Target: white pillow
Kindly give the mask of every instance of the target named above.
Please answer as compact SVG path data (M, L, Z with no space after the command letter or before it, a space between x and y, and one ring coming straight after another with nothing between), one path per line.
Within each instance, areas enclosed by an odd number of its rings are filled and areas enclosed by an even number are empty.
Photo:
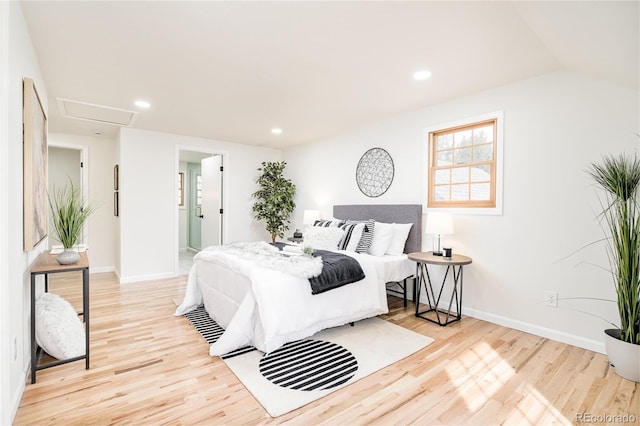
M50 355L60 360L81 356L85 354L85 331L83 325L74 309L68 301L55 294L44 292L35 301L36 341L41 348Z
M365 226L365 223L348 223L340 226L340 228L344 230L344 234L341 240L338 245L338 249L355 252L359 244L362 237Z
M403 253L404 249L410 230L413 225L412 223L404 224L398 224L394 223L392 227L392 235L390 243L388 248L385 254L392 255L400 255Z
M392 237L393 225L388 223L375 222L375 225L371 247L369 248L368 253L375 256L384 256L388 249L391 242Z
M342 239L344 232L341 228L332 226L328 227L316 226L308 228L304 233L304 239L303 246L309 246L315 249L322 250L337 250L338 244Z

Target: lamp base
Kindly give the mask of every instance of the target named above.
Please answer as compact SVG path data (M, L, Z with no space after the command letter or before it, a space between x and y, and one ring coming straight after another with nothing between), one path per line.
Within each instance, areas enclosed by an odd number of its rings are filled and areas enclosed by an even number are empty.
M443 253L439 251L435 251L431 253L435 256L443 256Z

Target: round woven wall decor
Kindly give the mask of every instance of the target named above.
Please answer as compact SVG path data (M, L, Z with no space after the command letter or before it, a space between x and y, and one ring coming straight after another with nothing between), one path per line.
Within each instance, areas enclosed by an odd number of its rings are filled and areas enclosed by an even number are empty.
M393 181L394 173L394 166L393 161L389 153L385 150L381 148L372 148L364 153L358 163L356 171L356 178L357 184L362 193L369 197L379 197L387 191Z

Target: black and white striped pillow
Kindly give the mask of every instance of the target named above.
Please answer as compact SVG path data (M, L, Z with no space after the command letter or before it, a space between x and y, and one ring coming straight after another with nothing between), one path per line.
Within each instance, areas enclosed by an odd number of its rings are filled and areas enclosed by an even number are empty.
M344 234L338 245L338 249L342 250L351 251L356 251L358 245L363 233L365 225L364 223L354 223L348 224L348 223L340 226L340 228L344 230Z
M363 221L347 220L347 224L363 223L365 226L360 240L355 251L361 253L367 253L371 246L373 241L373 237L375 229L375 220L373 219Z
M338 227L344 224L346 222L339 220L316 220L313 226L318 227Z

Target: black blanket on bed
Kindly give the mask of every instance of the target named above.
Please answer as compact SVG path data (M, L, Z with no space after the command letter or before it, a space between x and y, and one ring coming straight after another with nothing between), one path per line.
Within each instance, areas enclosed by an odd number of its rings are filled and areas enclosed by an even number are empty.
M313 257L321 257L323 261L323 268L320 275L309 279L312 290L312 294L317 294L355 282L365 279L365 275L358 261L352 257L339 253L322 250L314 250Z
M315 277L309 279L310 285L314 295L334 289L364 279L365 275L358 261L351 257L343 254L330 251L320 250L314 250L313 257L321 257L323 262L323 266L321 274ZM281 243L274 243L281 250L285 244Z

